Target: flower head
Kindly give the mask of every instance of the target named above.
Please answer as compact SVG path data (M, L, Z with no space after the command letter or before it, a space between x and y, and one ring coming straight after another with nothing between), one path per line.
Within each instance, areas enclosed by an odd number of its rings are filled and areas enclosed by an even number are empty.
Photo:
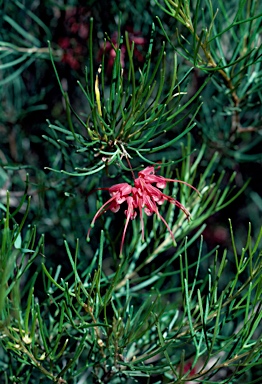
M162 176L155 175L155 167L150 166L137 173L138 177L134 179L134 187L127 183L123 183L117 184L109 188L98 188L101 189L108 190L111 197L97 212L92 221L87 237L89 238L90 231L98 217L109 209L113 212L117 212L119 210L122 203L126 202L127 208L124 212L126 217L126 221L123 232L120 248L120 254L121 256L127 228L130 221L136 218L138 212L140 216L142 238L144 241L144 231L143 210L148 217L155 213L165 225L174 241L175 241L173 232L166 221L160 213L159 214L158 206L163 204L166 201L176 206L185 213L188 221L190 217L189 211L178 201L174 198L163 193L160 189L165 189L167 182L175 182L182 183L197 191L199 193L193 186L183 181L174 179L169 179Z

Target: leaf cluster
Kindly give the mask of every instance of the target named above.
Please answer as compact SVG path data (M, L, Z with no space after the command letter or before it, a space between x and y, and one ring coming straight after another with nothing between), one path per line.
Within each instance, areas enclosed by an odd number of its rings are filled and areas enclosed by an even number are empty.
M209 0L199 0L195 2L175 0L155 1L161 9L171 18L178 22L178 27L170 33L170 29L159 18L159 25L165 37L171 44L174 50L185 60L191 63L198 70L199 77L211 74L211 83L202 94L204 99L209 98L209 102L205 103L199 114L199 122L204 136L211 145L220 150L224 156L233 158L237 161L261 161L261 153L256 149L261 140L261 96L258 90L261 86L261 14L258 1L241 1L236 8L229 2L220 1L216 4Z
M206 83L200 88L196 94L181 104L186 91L184 84L190 74L191 69L182 77L178 80L176 55L173 60L172 80L166 93L165 89L166 73L165 47L164 43L158 55L157 61L151 64L154 38L154 27L143 67L135 71L133 55L134 51L134 44L130 45L127 32L125 38L128 56L128 68L123 68L121 46L123 42L120 36L117 46L111 44L115 56L110 84L106 84L104 57L95 75L92 52L92 33L90 33L90 57L89 64L86 70L86 87L78 83L86 99L86 112L77 113L69 102L69 97L64 90L54 63L52 59L58 82L65 101L68 123L67 127L57 124L48 124L53 133L53 137L43 136L63 153L68 168L61 171L72 176L87 176L98 172L107 167L116 163L121 164L121 168L127 170L122 158L139 158L146 163L155 164L150 158L152 154L164 151L175 144L195 126L194 118L200 106L187 109L198 97ZM177 133L172 140L163 141L162 136L173 130L189 115L188 125L181 130L177 128ZM81 167L74 163L72 149L77 153L85 156L85 166ZM62 134L63 140L59 138Z

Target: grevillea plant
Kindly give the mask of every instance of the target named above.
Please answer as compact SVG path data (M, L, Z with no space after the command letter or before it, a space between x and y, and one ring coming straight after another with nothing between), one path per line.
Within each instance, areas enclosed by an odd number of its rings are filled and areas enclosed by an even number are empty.
M188 384L192 383L245 384L260 383L262 375L262 271L261 184L256 178L261 166L261 9L259 0L219 0L91 1L82 6L76 0L52 2L46 0L39 2L13 0L0 3L1 26L0 57L1 78L0 153L0 383L119 384Z

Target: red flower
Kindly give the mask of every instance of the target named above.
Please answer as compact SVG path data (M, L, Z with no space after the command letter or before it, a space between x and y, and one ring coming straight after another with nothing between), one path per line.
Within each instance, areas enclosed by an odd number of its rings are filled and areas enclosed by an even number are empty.
M155 170L152 166L146 168L138 173L138 177L134 181L134 187L126 183L117 184L109 188L97 188L109 191L111 198L98 210L91 223L91 226L86 237L89 238L90 231L98 217L109 209L114 212L116 212L120 209L120 205L125 202L127 203L127 208L124 212L126 216L126 221L123 232L120 248L120 253L121 255L127 228L129 221L135 219L137 215L137 210L139 211L142 234L142 238L144 241L144 233L143 210L148 217L155 213L166 226L174 242L175 241L173 232L163 217L159 212L158 205L162 205L166 201L176 206L183 211L188 219L190 218L190 213L181 203L174 198L163 193L159 188L164 189L167 182L175 182L182 183L197 191L199 193L193 186L183 181L174 179L170 179L155 175ZM156 186L151 185L156 182Z
M115 213L116 212L120 209L120 204L122 204L126 199L132 190L132 188L129 184L125 183L121 183L113 186L109 188L97 188L99 189L108 190L110 194L111 198L98 210L95 216L92 221L91 226L93 225L97 217L98 217L103 213L109 209Z

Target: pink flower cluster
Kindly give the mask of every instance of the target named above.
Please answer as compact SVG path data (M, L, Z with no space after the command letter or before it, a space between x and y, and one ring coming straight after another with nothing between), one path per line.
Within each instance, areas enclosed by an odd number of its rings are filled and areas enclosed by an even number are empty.
M190 218L190 214L186 208L178 201L176 199L165 194L160 190L165 188L167 182L177 182L185 184L198 192L193 186L183 181L165 178L165 177L155 175L155 170L152 165L137 173L138 177L134 181L134 186L127 183L120 183L108 188L100 188L98 189L108 190L111 197L97 212L92 221L91 226L88 232L87 238L89 238L90 231L98 217L106 211L109 210L116 212L120 209L120 205L125 202L127 203L127 208L124 212L126 216L126 221L123 232L120 249L120 253L121 255L127 228L130 221L136 218L138 212L139 212L142 232L142 238L144 241L144 233L143 210L148 217L155 213L160 218L167 228L173 240L174 240L174 235L166 221L159 212L158 205L162 205L166 201L176 206L183 211L188 219Z

